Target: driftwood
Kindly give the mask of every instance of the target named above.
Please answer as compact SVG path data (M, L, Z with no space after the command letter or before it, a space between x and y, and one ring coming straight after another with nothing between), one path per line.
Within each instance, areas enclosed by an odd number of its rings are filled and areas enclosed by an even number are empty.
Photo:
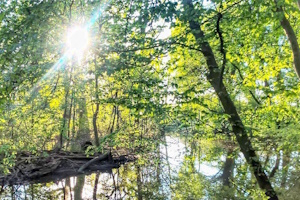
M136 157L132 155L120 155L115 152L110 152L103 154L98 154L91 156L87 156L82 153L66 152L62 151L58 152L48 152L39 154L42 156L33 155L27 152L22 152L17 155L16 163L14 167L10 169L10 174L6 175L0 174L0 185L7 185L20 184L26 182L30 183L41 182L47 182L60 180L71 176L75 176L81 173L91 173L94 171L103 171L110 172L114 168L118 168L122 164L136 159Z

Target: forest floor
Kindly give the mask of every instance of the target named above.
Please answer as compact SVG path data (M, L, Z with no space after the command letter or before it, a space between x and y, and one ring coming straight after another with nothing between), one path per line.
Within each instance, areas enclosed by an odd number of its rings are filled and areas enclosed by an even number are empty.
M91 156L88 156L83 153L78 152L56 151L44 151L39 156L26 152L22 152L17 155L16 163L14 167L10 169L11 174L5 175L0 175L0 185L14 185L28 183L44 183L54 181L58 181L62 179L80 174L89 174L96 171L107 172L111 172L113 168L119 168L121 164L125 164L127 162L133 161L137 159L136 155L130 154L126 154L126 151L121 151L122 153L115 151L109 151L103 154L99 153Z

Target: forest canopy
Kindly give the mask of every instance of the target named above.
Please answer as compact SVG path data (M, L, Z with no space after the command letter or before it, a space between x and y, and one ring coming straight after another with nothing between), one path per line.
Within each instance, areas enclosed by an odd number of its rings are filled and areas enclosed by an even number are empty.
M10 174L19 152L30 152L38 155L43 151L57 149L67 151L80 151L86 142L90 141L92 145L85 153L90 154L110 148L114 149L129 148L138 154L144 151L153 149L161 136L171 129L182 135L187 135L193 138L217 138L235 142L251 170L260 189L269 199L278 199L277 187L264 165L259 152L266 150L276 154L291 155L293 151L299 153L300 143L299 123L300 99L300 51L299 47L300 29L300 1L292 0L275 0L271 1L255 0L184 0L180 1L156 0L67 0L63 1L51 0L11 0L0 2L0 158L0 174Z

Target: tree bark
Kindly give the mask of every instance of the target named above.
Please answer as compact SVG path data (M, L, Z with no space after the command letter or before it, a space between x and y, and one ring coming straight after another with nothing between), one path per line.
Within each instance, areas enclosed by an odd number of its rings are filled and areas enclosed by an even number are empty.
M99 103L100 105L99 101L98 88L98 75L96 71L95 76L95 89L96 105L96 109L94 114L93 115L93 123L94 133L96 147L97 146L101 145L99 143L98 130L97 123L97 119L99 111Z
M278 199L277 195L270 182L269 179L264 171L257 155L255 151L247 134L246 130L242 121L233 102L230 97L228 92L223 82L224 81L220 81L221 73L218 65L216 61L215 56L209 44L205 39L204 33L202 30L198 21L198 17L194 15L189 18L189 26L195 38L199 44L202 52L206 60L207 65L209 72L207 75L208 80L214 89L225 111L225 113L229 116L229 120L238 143L243 154L248 163L252 168L254 174L261 189L266 190L266 195L270 197L271 200L276 200ZM189 13L196 13L197 11L195 10L191 0L186 0L186 5L187 3Z
M290 23L286 17L282 7L281 6L277 8L277 12L282 14L282 18L280 21L280 23L286 34L289 40L291 47L293 55L293 61L295 70L298 77L299 79L300 77L300 51L299 44L297 40L297 37ZM300 9L300 0L297 1L299 7Z

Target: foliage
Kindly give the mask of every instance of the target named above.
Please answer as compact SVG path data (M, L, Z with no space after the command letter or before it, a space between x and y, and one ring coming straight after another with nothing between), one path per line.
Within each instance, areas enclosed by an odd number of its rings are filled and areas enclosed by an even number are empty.
M207 76L209 72L201 46L204 41L199 41L195 38L189 22L193 20L199 23L205 35L204 39L210 45L222 73L219 80L224 82L225 88L234 104L255 149L261 150L261 142L270 144L264 150L278 152L282 151L290 153L299 150L299 108L300 83L293 68L292 52L288 38L281 25L282 17L286 16L298 38L300 33L298 24L299 12L295 1L282 0L274 1L243 1L229 0L193 1L193 10L189 9L188 2L132 0L92 1L21 1L13 0L0 3L0 129L0 173L9 173L9 168L14 165L16 152L29 151L38 154L42 151L56 148L77 151L85 141L92 141L95 146L88 149L87 154L108 149L116 149L127 148L143 155L156 148L161 136L171 127L176 127L181 135L208 139L205 144L194 142L196 146L211 145L208 141L213 138L224 140L234 140L232 127L228 121L232 116L227 114ZM73 26L86 26L89 33L89 46L82 55L69 55L65 37ZM196 181L203 178L198 174L193 174L190 181L197 186L191 194L176 194L178 198L192 198L192 196L203 196L201 182ZM177 189L189 187L185 182L190 179L187 175L191 174L189 166L185 166L180 173ZM212 148L210 154L217 155L222 153L222 147ZM277 12L279 8L283 8L284 13Z

